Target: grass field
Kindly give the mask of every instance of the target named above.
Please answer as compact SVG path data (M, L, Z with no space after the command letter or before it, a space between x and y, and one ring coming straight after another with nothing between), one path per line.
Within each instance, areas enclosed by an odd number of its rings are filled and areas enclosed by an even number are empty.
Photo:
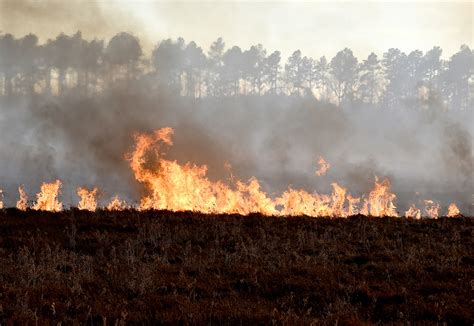
M75 210L53 213L8 209L0 211L0 324L74 324L103 325L179 323L188 324L352 324L401 323L472 325L474 320L474 219L466 218L411 221L403 218L374 218L359 216L346 219L300 218L273 218L258 216L211 216L191 213L145 212L130 211L114 212L99 211L94 213Z

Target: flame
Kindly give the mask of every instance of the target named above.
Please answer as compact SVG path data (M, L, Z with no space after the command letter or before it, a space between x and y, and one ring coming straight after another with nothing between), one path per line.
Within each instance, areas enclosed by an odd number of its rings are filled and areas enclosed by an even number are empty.
M396 195L390 192L390 188L391 186L390 181L386 178L380 182L376 175L374 188L369 194L368 199L365 199L363 208L361 211L362 214L367 215L378 217L386 216L397 217L399 216L396 210L396 206L394 204L394 200L396 199Z
M421 210L415 207L417 206L413 205L405 212L405 216L406 218L421 219Z
M448 207L448 212L447 217L457 217L461 215L461 213L459 209L455 203L450 203Z
M236 179L232 174L230 164L226 163L225 168L230 172L230 185L220 181L212 181L207 178L207 165L198 166L192 163L179 164L178 161L165 159L162 150L162 146L172 146L173 128L162 128L150 134L134 134L135 145L134 150L126 156L137 181L145 186L145 195L141 198L138 209L143 210L151 209L177 211L192 211L208 213L242 214L259 213L264 215L285 216L304 215L314 217L346 217L359 214L381 217L387 216L394 217L399 216L394 203L397 197L391 190L391 184L388 178L381 180L376 176L374 187L366 197L353 197L346 188L334 182L331 194L311 193L305 190L297 190L290 187L274 200L262 190L259 181L253 177L246 182ZM64 206L58 199L62 181L57 180L52 183L43 183L36 202L33 206L34 210L61 211ZM79 186L77 193L80 199L78 209L93 211L97 210L97 200L98 188L88 189ZM128 209L130 206L116 195L105 208L112 211ZM438 218L440 205L430 200L425 200L425 212L432 218ZM27 195L22 185L19 189L20 198L17 202L17 209L28 210ZM413 204L405 213L406 218L421 219L421 211ZM331 166L320 156L317 176L324 175ZM459 208L452 202L448 208L448 217L460 216ZM0 208L3 208L3 193L0 188Z
M316 176L321 176L325 174L329 169L330 168L330 164L326 162L326 160L322 157L320 157L318 161L319 168L315 173Z
M336 183L332 183L333 191L332 195L331 196L331 216L339 216L343 217L348 215L347 214L344 208L345 198L347 190L347 189L340 186Z
M107 210L112 211L121 211L127 209L128 206L127 205L125 201L121 200L120 199L118 196L114 196L111 201L107 206Z
M18 189L20 197L16 204L17 209L24 211L26 211L28 207L28 197L24 189L24 187L22 184Z
M138 134L134 135L135 143L135 150L126 156L137 181L145 185L146 195L141 199L139 209L165 209L175 211L197 211L207 213L231 213L246 214L257 212L266 215L304 215L316 217L325 216L338 216L343 217L358 214L360 199L347 194L347 189L335 183L332 184L333 191L330 195L311 193L304 190L297 190L290 188L274 200L267 195L261 188L257 179L252 178L247 182L232 179L233 187L229 186L220 181L214 182L207 178L207 165L200 166L190 163L182 165L175 161L164 159L161 150L162 145L172 146L173 128L162 128L150 134ZM390 192L390 182L387 178L381 181L376 176L374 188L364 202L364 206L361 211L374 216L398 216L394 202L396 195ZM329 164L321 157L319 161L320 167L317 174L321 175L327 171ZM148 160L150 154L154 154L157 160L152 163Z
M134 151L127 156L136 179L147 187L148 195L141 199L139 209L143 210L150 209L165 209L175 211L197 211L207 213L230 213L247 214L256 212L268 215L274 215L278 213L272 200L261 190L258 180L250 179L248 183L236 181L236 189L232 189L220 181L212 182L206 177L207 165L199 166L189 163L181 165L174 161L163 159L160 152L160 144L172 146L171 138L173 131L170 127L157 130L152 134L138 134L134 136L136 144ZM145 167L147 162L145 158L149 152L154 152L158 162L151 167Z
M439 215L440 205L431 200L426 200L424 201L425 205L425 210L427 214L430 218L437 219Z
M55 212L61 211L63 207L62 203L58 201L59 190L62 184L60 180L56 180L55 182L51 183L44 183L42 184L40 193L37 194L37 202L34 204L33 209L38 210L50 211Z
M78 208L81 210L95 211L97 207L97 203L96 196L97 198L98 189L94 187L91 191L85 188L81 187L80 186L77 190L77 194L80 198L80 203L79 201Z
M351 216L356 215L359 213L358 207L357 207L360 201L360 198L358 197L353 197L349 194L347 197L348 203L347 216Z
M280 212L281 215L290 216L306 215L315 217L326 216L331 216L330 207L330 196L309 193L304 190L295 190L290 188L278 198L276 200L277 205L284 206Z
M355 215L358 213L358 203L360 202L360 198L353 197L349 194L346 198L347 189L336 183L332 183L333 191L331 195L319 194L317 193L311 194L303 190L298 190L290 189L285 192L278 198L276 200L277 205L280 205L284 208L280 211L281 215L287 215L291 216L304 215L315 217L324 217L328 216L333 217L345 217ZM347 198L347 205L345 204Z

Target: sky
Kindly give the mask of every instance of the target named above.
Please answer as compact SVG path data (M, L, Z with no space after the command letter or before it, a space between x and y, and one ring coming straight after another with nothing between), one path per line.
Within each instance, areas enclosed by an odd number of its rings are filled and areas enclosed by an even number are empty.
M96 38L110 39L115 33L123 31L130 32L139 37L146 53L152 50L158 41L168 38L182 37L187 41L193 40L206 51L211 43L219 37L223 37L227 47L237 45L245 49L260 43L270 52L278 49L285 58L298 48L306 55L316 58L325 55L330 57L345 47L351 48L358 57L365 57L372 52L380 55L389 48L395 47L407 52L417 49L426 51L435 46L441 46L445 58L458 51L461 44L473 45L473 27L474 7L471 1L446 1L442 2L422 1L324 1L185 1L119 0L72 0L66 1L54 0L0 0L0 32L22 36L29 33L37 34L42 42L62 32L70 34L80 30L85 38Z

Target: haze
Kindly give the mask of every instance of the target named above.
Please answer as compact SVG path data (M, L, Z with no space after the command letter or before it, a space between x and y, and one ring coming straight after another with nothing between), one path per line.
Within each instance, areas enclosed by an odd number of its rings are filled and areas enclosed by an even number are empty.
M260 43L270 50L279 50L285 58L298 48L306 55L313 57L324 55L331 56L345 47L351 48L356 56L365 57L372 51L379 55L391 47L397 47L404 51L410 51L416 48L426 52L436 44L444 49L443 56L448 57L457 51L462 43L473 47L473 2L450 1L446 2L380 2L372 1L326 2L321 1L303 2L284 1L274 2L267 1L255 3L243 1L229 2L184 2L77 0L63 1L3 0L0 4L0 31L20 35L35 33L42 42L55 37L60 31L70 35L78 30L86 37L110 38L119 31L131 32L141 39L145 51L150 52L158 40L181 37L187 40L193 40L205 48L220 36L229 45L238 45L245 48Z

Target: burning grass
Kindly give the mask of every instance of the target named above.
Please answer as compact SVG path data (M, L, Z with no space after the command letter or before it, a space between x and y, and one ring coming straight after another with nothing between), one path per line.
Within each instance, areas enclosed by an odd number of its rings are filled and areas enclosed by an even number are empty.
M7 209L0 212L0 323L64 323L119 324L123 323L250 324L260 323L327 324L401 323L407 321L426 323L471 324L474 317L472 306L474 279L474 220L466 217L413 220L402 218L375 218L358 216L340 219L293 217L286 218L268 217L255 214L248 216L125 210L117 211L98 210L94 212L76 209L57 213L28 210Z

